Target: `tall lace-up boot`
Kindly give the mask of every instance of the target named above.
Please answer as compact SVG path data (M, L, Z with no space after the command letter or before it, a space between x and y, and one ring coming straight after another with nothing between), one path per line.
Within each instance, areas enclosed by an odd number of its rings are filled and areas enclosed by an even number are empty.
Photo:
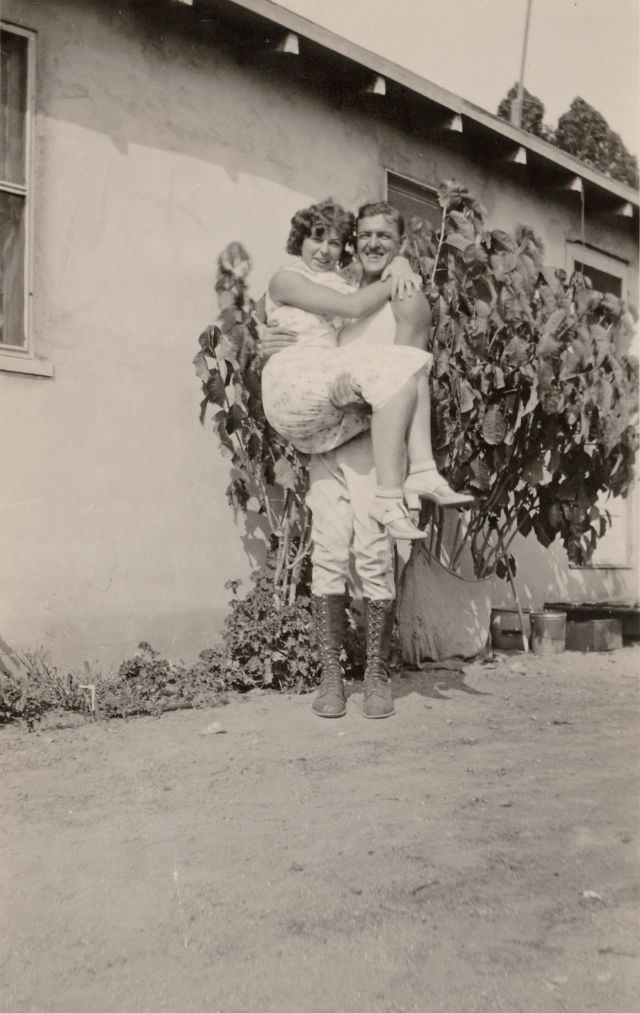
M320 717L335 718L343 716L346 712L346 702L340 654L345 636L345 615L346 597L343 593L323 596L313 596L312 605L322 668L320 685L312 705L312 711Z
M385 718L391 716L394 712L393 698L388 664L391 650L391 642L394 620L394 600L376 601L365 598L367 647L367 661L364 679L364 691L363 714L366 718Z

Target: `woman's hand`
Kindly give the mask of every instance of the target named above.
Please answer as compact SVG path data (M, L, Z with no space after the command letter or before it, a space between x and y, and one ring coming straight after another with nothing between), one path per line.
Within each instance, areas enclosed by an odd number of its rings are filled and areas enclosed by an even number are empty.
M381 280L390 280L392 285L391 298L401 300L422 289L422 280L419 274L415 273L404 256L396 256L384 270L381 276Z
M352 375L348 372L344 372L337 377L332 386L329 393L329 400L334 407L340 408L345 410L356 405L361 406L365 404L359 385L353 380Z
M271 356L295 343L297 339L295 332L275 326L270 327L263 324L254 317L258 333L257 351L261 359L267 361Z

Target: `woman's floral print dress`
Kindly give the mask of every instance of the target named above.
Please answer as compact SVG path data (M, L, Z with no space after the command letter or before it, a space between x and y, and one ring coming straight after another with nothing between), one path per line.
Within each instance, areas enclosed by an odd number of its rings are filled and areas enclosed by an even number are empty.
M321 315L293 307L277 304L267 295L267 323L296 332L297 342L274 354L265 365L262 375L262 397L266 417L275 430L301 452L309 454L323 453L342 444L370 427L370 410L375 411L400 389L410 377L424 368L431 368L431 354L411 346L362 344L357 340L341 349L338 345L338 335L346 319ZM283 269L299 272L314 282L344 293L356 291L335 272L314 272L298 258ZM336 379L344 373L349 374L364 403L346 408L334 405L331 398ZM391 314L379 313L382 327L389 328Z

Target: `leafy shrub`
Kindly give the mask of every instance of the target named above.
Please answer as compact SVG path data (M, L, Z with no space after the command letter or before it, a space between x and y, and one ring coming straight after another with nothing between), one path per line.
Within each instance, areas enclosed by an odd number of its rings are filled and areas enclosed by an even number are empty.
M122 717L143 714L158 714L164 711L186 707L210 706L222 701L224 692L223 661L221 653L215 650L202 651L194 665L188 666L165 659L146 642L141 642L135 655L122 663L115 679L101 679L96 686L96 702L99 715L107 717Z
M264 317L262 301L256 303L248 294L247 281L251 264L249 254L240 243L230 243L218 258L216 283L220 312L217 322L207 327L198 338L199 350L193 361L203 389L199 420L204 423L210 414L221 450L231 464L227 498L236 515L244 516L251 536L262 527L265 549L265 565L252 575L252 587L244 599L237 597L237 581L227 583L234 593L223 634L225 647L224 676L227 685L241 690L256 686L301 690L316 685L319 673L319 659L313 631L310 590L310 514L305 501L307 485L307 460L269 426L262 409L260 376L262 365L256 354L256 320ZM363 670L363 638L350 612L343 663L348 676L359 676Z
M252 587L244 598L237 597L238 582L233 581L228 583L234 593L222 637L226 650L224 671L227 684L236 689L259 687L300 691L315 686L319 679L320 659L315 637L307 574L303 574L302 587L291 602L282 598L275 584L275 559L270 556L264 569L255 570L251 576ZM342 660L347 677L360 677L362 673L363 644L361 635L354 619L349 612L348 630Z
M411 223L408 252L423 276L434 315L432 389L434 445L438 464L456 487L470 485L478 500L450 553L453 569L465 546L470 548L477 577L497 572L502 578L515 571L515 560L508 550L515 536L534 534L545 548L559 536L572 563L584 566L610 523L600 504L601 495L626 495L632 486L638 437L638 362L629 352L634 329L633 315L619 298L593 291L587 278L578 271L571 277L545 268L543 243L531 228L517 225L513 235L486 227L483 209L463 186L451 181L440 186L441 228L436 231L418 218Z
M22 719L30 729L47 713L56 711L89 713L95 704L94 716L109 718L159 713L182 707L209 706L224 702L225 680L223 674L224 663L222 652L214 650L203 651L194 665L176 664L162 657L148 643L142 642L133 657L123 662L115 676L108 676L87 670L80 679L77 674L59 671L42 652L32 652L21 656L13 655L11 664L3 664L0 669L0 725Z
M227 497L235 513L244 516L252 536L262 527L266 552L272 552L274 590L284 603L292 604L299 590L308 594L308 557L310 545L310 514L305 502L307 483L306 459L269 426L262 407L260 377L262 365L256 354L256 319L263 314L262 306L249 297L247 283L251 263L248 253L240 243L230 243L218 259L216 283L220 309L217 323L206 328L198 338L199 350L193 361L202 386L203 399L200 405L200 421L204 424L210 412L223 455L231 461L231 469Z
M85 698L76 675L69 673L62 673L50 663L45 652L28 652L24 655L11 655L9 662L0 666L0 724L18 720L24 720L31 729L44 713L53 710L80 711L86 709Z
M406 253L422 276L433 314L432 427L437 465L455 487L472 487L477 500L445 547L443 512L425 506L422 521L429 524L434 555L456 572L467 549L477 578L493 573L512 580L517 565L510 549L515 536L534 534L545 548L559 536L572 563L585 564L610 523L601 496L626 495L632 485L637 444L638 366L629 351L635 321L620 299L592 291L588 279L579 273L570 278L545 268L543 244L531 228L517 225L513 235L487 227L483 208L462 185L450 180L440 186L441 223L436 230L419 218L410 223ZM234 595L224 633L224 678L235 687L305 688L315 683L319 663L311 625L309 587L310 516L305 504L306 459L278 437L265 420L260 393L261 364L256 355L256 317L262 312L247 292L251 260L242 244L230 243L219 257L216 285L220 306L219 319L201 334L194 362L202 386L201 423L213 413L213 429L232 468L227 494L235 513L244 516L251 535L263 524L268 562L252 577L253 587L242 601ZM362 643L352 622L347 667L350 674L362 669Z

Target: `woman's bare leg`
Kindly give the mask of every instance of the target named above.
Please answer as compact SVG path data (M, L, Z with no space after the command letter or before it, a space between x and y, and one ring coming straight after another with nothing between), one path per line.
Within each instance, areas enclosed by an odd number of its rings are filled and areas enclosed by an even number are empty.
M407 445L409 473L404 485L405 498L410 508L418 508L420 498L426 498L441 506L463 507L473 504L473 496L466 493L458 493L451 488L446 480L438 471L433 455L431 432L431 402L428 374L423 371L417 379L416 405L408 430Z
M425 533L416 527L409 516L403 501L402 485L405 477L406 465L406 447L407 431L413 417L417 399L416 380L412 376L383 406L372 413L371 430L374 460L377 478L376 494L369 513L384 526L393 537L404 539L425 538Z
M410 468L433 465L434 461L431 436L431 404L428 374L423 370L417 377L415 406L408 430L407 445L408 459Z
M378 486L384 488L397 488L401 486L405 476L405 451L408 429L414 418L417 401L417 385L414 377L410 377L408 381L380 408L374 411L371 418L371 433Z

